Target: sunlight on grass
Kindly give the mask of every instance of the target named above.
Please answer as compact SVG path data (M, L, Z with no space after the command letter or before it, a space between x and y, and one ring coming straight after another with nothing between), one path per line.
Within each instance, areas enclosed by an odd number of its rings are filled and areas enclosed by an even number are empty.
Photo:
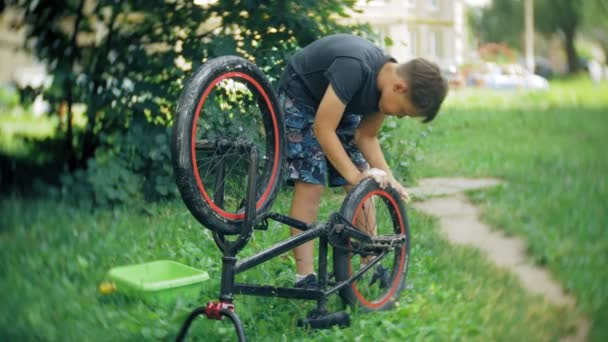
M54 137L58 134L65 134L60 131L61 119L65 127L66 117L61 118L56 113L35 115L30 106L22 107L19 103L17 94L9 92L5 89L0 88L0 154L15 157L23 157L27 156L31 157L32 151L32 142L39 141L43 141ZM80 104L76 104L73 108L73 118L72 120L75 130L84 128L86 124L86 116L85 111L86 107Z
M596 85L584 77L573 80L551 82L549 90L495 90L479 88L468 88L451 90L446 99L443 109L444 114L453 110L505 110L509 109L516 110L550 110L554 108L583 106L587 108L608 108L608 82ZM441 120L442 113L438 116Z
M24 156L30 153L28 140L43 140L51 137L55 134L59 121L57 117L36 116L30 112L24 110L19 107L9 109L4 109L4 112L0 112L0 152L8 155L19 156Z

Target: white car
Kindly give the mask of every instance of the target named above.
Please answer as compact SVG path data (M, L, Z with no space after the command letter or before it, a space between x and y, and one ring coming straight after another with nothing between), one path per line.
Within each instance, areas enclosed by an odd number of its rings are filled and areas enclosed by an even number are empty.
M480 78L482 86L494 89L533 89L544 90L549 88L549 83L545 78L531 73L519 65L515 64L508 65L501 67L494 64L486 66L487 73L480 75Z

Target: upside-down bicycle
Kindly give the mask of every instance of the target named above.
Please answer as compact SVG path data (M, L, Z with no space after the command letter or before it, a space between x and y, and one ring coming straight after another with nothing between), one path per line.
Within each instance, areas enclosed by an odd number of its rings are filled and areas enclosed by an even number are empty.
M252 63L240 57L226 56L208 61L195 71L186 84L178 104L173 126L171 149L177 185L184 201L192 215L205 227L213 232L214 241L223 254L219 300L193 310L183 324L177 340L184 338L193 320L201 313L212 319L230 318L234 324L241 340L245 339L243 328L236 314L232 298L236 294L315 300L318 306L298 323L315 328L324 328L334 325L345 326L350 323L346 312L328 313L327 308L328 296L338 293L344 302L367 311L385 310L393 306L404 287L408 267L410 236L404 202L392 187L381 188L373 179L364 179L348 193L339 211L330 215L328 221L309 224L281 214L269 211L280 187L284 165L285 146L284 121L277 97L265 75ZM317 271L319 283L313 288L282 287L235 282L235 275L250 269L307 242L319 238ZM254 230L267 230L270 219L299 229L303 232L240 261L236 256L248 242ZM333 270L328 270L329 247L332 247ZM379 282L375 275L380 269L386 276Z

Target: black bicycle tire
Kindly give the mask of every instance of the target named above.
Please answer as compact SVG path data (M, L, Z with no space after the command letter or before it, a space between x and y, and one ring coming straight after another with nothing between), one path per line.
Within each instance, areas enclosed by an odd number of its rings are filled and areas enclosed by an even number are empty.
M393 229L395 229L395 221L399 221L397 229L405 234L406 238L406 242L403 246L404 260L402 265L396 264L396 275L390 283L389 292L384 295L381 300L371 303L363 301L358 295L353 284L345 287L340 291L340 295L346 304L357 307L364 311L376 311L387 310L393 307L399 296L405 287L405 282L407 275L409 257L410 241L409 226L404 202L395 190L391 187L381 189L377 182L371 178L365 179L354 187L349 193L343 202L340 211L341 215L350 222L353 222L358 206L371 195L378 194L384 197L383 203L392 205L397 215L393 217ZM346 280L350 277L349 264L351 259L349 256L349 251L343 248L333 248L333 262L335 275L338 282Z
M248 60L235 56L223 56L208 61L198 68L186 82L177 106L172 129L171 149L173 165L178 188L184 202L191 213L203 226L215 232L227 235L239 234L242 229L242 223L245 217L235 218L225 217L218 213L205 199L197 182L192 155L192 127L197 117L197 105L205 100L203 96L206 89L214 86L218 79L229 74L246 75L248 82L255 82L264 93L270 114L262 110L262 118L264 126L273 128L272 137L275 141L276 149L273 153L272 171L269 176L267 167L263 177L263 182L268 184L264 189L262 199L256 199L256 212L258 216L270 208L279 190L282 179L282 174L285 155L284 151L285 145L283 117L277 96L268 80L260 69Z

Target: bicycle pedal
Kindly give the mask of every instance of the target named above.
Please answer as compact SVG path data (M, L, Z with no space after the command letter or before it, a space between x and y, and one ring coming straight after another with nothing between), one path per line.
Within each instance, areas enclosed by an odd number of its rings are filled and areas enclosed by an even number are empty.
M386 244L390 244L401 243L405 241L406 239L405 235L396 234L394 235L387 235L375 237L373 239L373 243Z
M300 319L296 322L298 327L308 327L312 329L328 329L335 326L342 328L350 326L350 317L345 311L342 311L329 314L325 313L326 314L311 313L308 318L304 319Z

